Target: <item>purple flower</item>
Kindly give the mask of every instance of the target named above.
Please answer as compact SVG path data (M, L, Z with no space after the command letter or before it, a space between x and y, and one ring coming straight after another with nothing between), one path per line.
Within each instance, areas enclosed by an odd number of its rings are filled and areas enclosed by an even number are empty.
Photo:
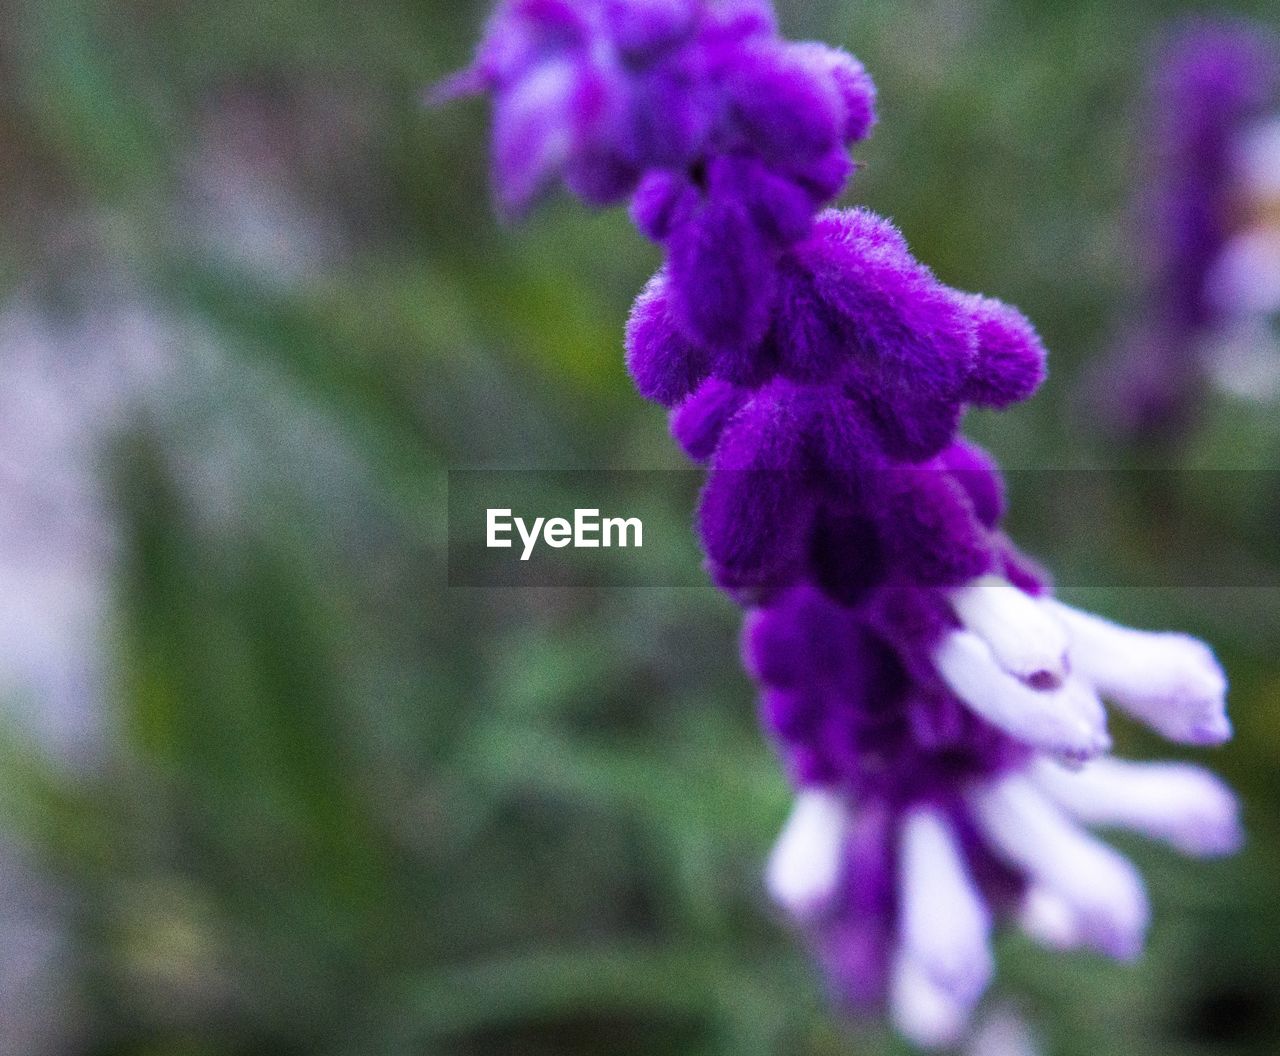
M1280 105L1280 49L1272 32L1243 22L1194 20L1178 25L1160 42L1150 86L1148 181L1141 204L1148 286L1139 324L1131 327L1096 380L1096 400L1113 427L1132 436L1172 437L1184 432L1193 417L1208 374L1207 351L1240 313L1260 304L1265 311L1280 309L1280 232L1264 237L1249 228L1249 202L1255 195L1276 195L1274 173L1280 170L1280 157L1253 128L1269 106Z
M634 195L634 217L643 231L669 249L672 303L681 332L703 345L734 348L761 341L770 319L780 256L788 246L806 235L814 214L840 191L853 169L845 148L868 134L874 121L874 85L852 56L818 44L780 40L769 3L758 0L507 0L494 15L474 64L435 90L437 100L483 90L493 98L493 182L503 211L517 216L558 179L590 204L610 204Z
M1132 764L1105 757L1109 743L1102 699L1182 744L1220 744L1231 735L1224 708L1225 679L1209 651L1193 638L1128 630L992 578L928 599L900 596L903 588L889 587L854 610L841 606L812 587L798 587L751 613L746 638L748 664L763 689L763 718L801 792L766 871L770 893L811 934L843 1000L860 1006L886 1002L897 1027L922 1046L956 1042L991 974L990 933L995 921L1008 918L1054 948L1090 947L1126 960L1140 951L1149 913L1141 881L1128 861L1084 831L1084 825L1126 828L1169 843L1185 854L1214 855L1234 851L1241 839L1234 797L1215 777L1189 764ZM902 618L901 609L940 603L947 611Z
M843 145L868 131L873 90L861 66L839 51L781 41L763 5L625 0L572 6L527 0L502 7L466 83L494 95L496 175L501 200L519 207L556 175L591 201L630 194L637 226L667 247L667 262L639 296L627 328L627 363L641 394L671 409L671 431L691 458L709 467L697 521L713 578L745 606L744 662L760 687L760 714L798 791L795 807L765 871L768 890L805 930L841 1004L886 1009L902 1033L924 1046L957 1042L992 976L992 930L1011 921L1059 949L1086 945L1123 959L1139 952L1150 912L1139 876L1127 860L1086 831L1087 825L1128 827L1193 854L1228 853L1241 839L1234 798L1214 777L1191 766L1113 761L1105 702L1180 744L1219 745L1229 738L1224 675L1208 648L1190 637L1124 629L1054 600L1045 577L1003 534L1004 489L993 459L957 435L967 406L1002 408L1030 396L1045 376L1045 351L1032 325L1013 307L947 287L916 259L892 224L864 210L820 211L851 172ZM576 172L606 154L618 162L610 195L585 194ZM520 111L527 145L509 159L503 143L513 107ZM586 84L608 105L580 107Z

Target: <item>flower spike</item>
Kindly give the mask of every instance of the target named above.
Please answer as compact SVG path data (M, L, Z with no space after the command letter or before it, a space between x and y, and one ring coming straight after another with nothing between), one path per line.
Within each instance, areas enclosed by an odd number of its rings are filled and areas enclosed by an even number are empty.
M626 331L627 365L642 395L670 409L672 433L691 458L709 468L697 521L714 579L746 609L743 660L760 688L760 714L798 793L764 873L768 893L809 936L842 1005L882 1011L911 1040L926 1048L960 1043L992 974L991 933L1011 920L1054 948L1091 947L1123 960L1138 956L1151 913L1141 879L1130 863L1084 826L1127 827L1197 856L1230 852L1242 839L1233 796L1217 779L1194 767L1110 760L1106 703L1180 742L1210 746L1229 738L1224 675L1207 646L1185 636L1132 631L1056 602L1044 577L1001 531L1006 500L995 461L958 435L967 406L1002 408L1029 397L1045 378L1045 349L1028 319L1000 301L951 289L915 258L893 224L865 210L826 210L854 169L846 150L874 125L874 85L857 59L821 44L785 42L763 0L510 0L499 6L473 68L443 90L486 90L494 104L495 180L500 205L519 212L557 180L592 205L629 199L636 226L666 249L667 261L638 298Z

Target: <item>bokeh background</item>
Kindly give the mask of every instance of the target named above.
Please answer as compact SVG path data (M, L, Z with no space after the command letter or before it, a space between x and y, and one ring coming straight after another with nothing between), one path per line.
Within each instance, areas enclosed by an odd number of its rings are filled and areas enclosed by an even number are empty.
M447 589L445 470L458 467L676 468L662 415L632 393L619 343L628 303L659 259L617 212L596 216L557 200L516 231L495 223L486 196L483 106L423 110L421 88L467 60L485 13L473 0L11 0L0 7L0 1052L7 1056L287 1056L291 1054L628 1054L874 1056L905 1051L883 1032L832 1016L803 949L765 904L759 870L790 796L755 722L753 693L737 662L737 610L710 588ZM866 61L882 89L882 119L851 197L893 217L945 281L1017 302L1044 331L1054 374L1037 400L1004 416L974 416L969 432L1022 471L1104 466L1120 483L1066 552L1042 501L1029 502L1019 540L1034 554L1077 570L1066 596L1136 625L1188 628L1212 641L1232 674L1237 740L1209 760L1242 791L1251 843L1239 859L1202 865L1126 840L1148 875L1157 915L1148 953L1136 968L1041 952L1015 935L1002 940L998 991L1037 1024L1046 1052L1063 1056L1269 1056L1280 1049L1280 594L1242 574L1225 583L1086 574L1115 564L1173 572L1196 545L1220 555L1244 544L1262 583L1280 564L1280 492L1264 471L1280 465L1280 409L1210 395L1195 435L1178 448L1122 449L1100 433L1078 386L1133 312L1139 283L1131 209L1140 159L1141 91L1152 33L1187 5L1132 0L790 0L779 5L787 34L844 44ZM1140 757L1167 750L1119 723L1120 747ZM1194 468L1150 483L1147 466Z

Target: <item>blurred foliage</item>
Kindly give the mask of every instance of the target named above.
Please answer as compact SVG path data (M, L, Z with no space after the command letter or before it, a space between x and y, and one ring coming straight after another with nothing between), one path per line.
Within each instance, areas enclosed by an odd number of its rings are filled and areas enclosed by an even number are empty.
M480 4L424 0L193 3L181 0L19 0L6 7L0 49L0 287L70 316L123 288L167 323L170 382L116 433L106 461L121 542L110 619L109 749L95 766L65 768L13 721L0 736L0 809L69 898L78 1052L99 1056L470 1053L890 1054L901 1043L829 1013L802 946L767 910L757 875L790 794L754 724L752 692L736 661L737 611L710 589L461 591L444 585L446 467L676 467L661 415L632 394L618 350L626 309L658 258L617 212L596 216L556 200L519 231L499 228L486 201L483 108L421 109L421 88L467 59L485 14ZM970 431L1011 465L1027 468L1129 464L1137 457L1102 444L1073 394L1085 364L1105 347L1134 289L1129 203L1137 156L1136 107L1151 32L1184 4L1098 0L798 0L780 5L788 32L850 46L878 78L882 118L851 196L893 217L944 280L1015 301L1038 322L1053 352L1054 376L1038 400L1005 416L975 416ZM1150 951L1137 969L1041 953L1014 936L1004 942L999 988L1020 997L1061 1056L1271 1054L1280 1049L1280 801L1276 590L1096 590L1071 595L1117 618L1206 634L1232 671L1238 741L1213 761L1243 791L1253 844L1239 860L1206 866L1127 844L1149 874L1157 917ZM263 248L205 200L263 194L261 183L236 184L244 159L267 172L325 237L276 263L277 231ZM1248 469L1276 464L1276 409L1212 404L1186 463ZM1238 528L1280 562L1275 496L1226 500L1207 484L1181 504L1220 532ZM1157 547L1164 523L1136 485L1132 503L1100 513L1077 561ZM226 159L225 125L246 107L259 126L244 158ZM1126 726L1121 746L1143 755L1165 750Z

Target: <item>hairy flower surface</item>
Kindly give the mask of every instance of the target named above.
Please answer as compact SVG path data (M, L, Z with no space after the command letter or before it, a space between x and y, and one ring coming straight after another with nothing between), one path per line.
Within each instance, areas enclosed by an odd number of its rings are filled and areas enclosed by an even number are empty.
M709 468L698 521L713 578L747 609L743 658L761 689L761 714L797 789L796 804L766 868L767 889L808 935L842 1005L886 1009L901 1032L923 1046L956 1043L992 976L991 931L1009 920L1055 948L1090 947L1126 960L1139 953L1150 913L1141 880L1127 860L1088 832L1091 827L1131 828L1196 856L1229 852L1241 840L1234 797L1211 775L1192 766L1111 760L1106 703L1180 744L1217 745L1229 739L1224 676L1208 647L1190 637L1125 629L1054 600L1045 577L1003 534L1003 484L992 458L957 435L967 406L1002 408L1030 396L1045 376L1045 351L1031 323L1007 304L948 288L912 256L900 231L867 210L821 211L852 170L843 149L870 129L873 89L857 60L821 45L784 43L765 4L631 0L578 4L516 0L498 9L476 64L452 84L489 91L495 106L495 180L502 203L518 209L555 176L590 202L630 197L638 226L667 247L667 262L639 296L626 331L627 363L641 394L670 408L672 433L691 458ZM610 180L583 177L605 157Z
M493 181L498 200L508 215L519 215L557 179L590 204L611 204L631 197L636 224L669 251L670 301L683 329L710 346L731 348L760 341L773 316L782 253L808 233L814 214L840 191L853 169L845 147L867 136L874 121L874 85L859 62L842 52L814 43L782 41L769 3L757 0L510 0L496 11L473 66L438 88L437 98L484 90L494 99Z

